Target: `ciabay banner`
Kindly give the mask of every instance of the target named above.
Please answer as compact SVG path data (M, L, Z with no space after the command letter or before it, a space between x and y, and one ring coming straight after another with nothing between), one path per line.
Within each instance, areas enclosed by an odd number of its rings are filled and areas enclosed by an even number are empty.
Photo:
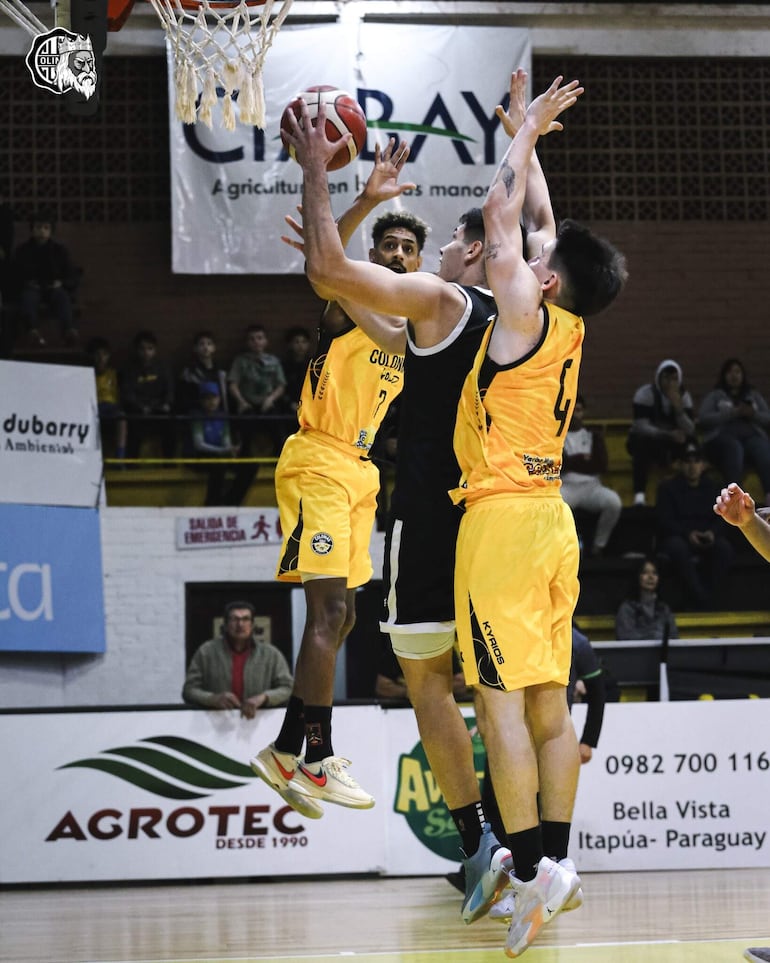
M238 124L233 132L222 129L220 107L214 110L212 130L201 123L183 126L173 115L174 94L170 84L170 140L172 183L173 271L180 273L286 274L303 273L303 255L281 242L285 215L294 214L301 199L301 169L284 151L279 134L280 119L286 105L300 92L319 83L343 88L358 100L368 119L368 136L365 148L354 163L329 175L335 217L352 203L372 169L375 143L385 144L390 135L408 142L412 151L402 177L417 188L373 213L347 248L351 257L365 257L370 247L372 220L389 208L408 210L425 220L432 229L424 253L424 270L436 270L441 246L448 242L462 212L480 204L508 143L494 109L507 98L512 70L530 65L531 53L528 31L515 28L377 23L352 20L348 9L346 22L282 27L265 61L266 124L264 131ZM170 78L173 72L173 53L168 48Z
M0 712L0 763L5 791L0 794L0 824L13 829L3 837L0 884L354 874L439 875L458 868L460 840L418 736L413 710L370 705L335 708L335 744L354 761L354 776L375 796L375 808L359 812L328 804L319 820L304 819L253 774L247 760L273 737L283 715L280 709L262 711L249 721L235 711L157 710L81 712ZM599 748L580 774L570 853L582 872L770 866L767 801L770 772L770 700L748 700L607 705ZM470 708L463 707L479 776L484 773L484 750ZM576 706L573 722L581 732L585 706Z
M93 507L99 503L102 478L102 456L99 432L94 373L91 368L62 365L0 361L0 503Z

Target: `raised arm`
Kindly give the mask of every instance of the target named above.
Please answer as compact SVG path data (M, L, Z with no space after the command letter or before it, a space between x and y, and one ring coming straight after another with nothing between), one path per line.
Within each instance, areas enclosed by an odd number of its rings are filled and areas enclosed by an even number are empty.
M525 233L525 258L533 257L540 253L544 244L556 237L556 225L551 202L550 194L545 176L535 150L531 156L522 208L521 223ZM519 68L511 77L508 111L501 106L496 107L496 113L506 133L513 139L523 123L526 115L526 96L527 72Z
M365 306L372 311L391 316L405 316L417 320L435 315L442 295L443 282L434 275L418 272L401 276L382 266L368 262L352 260L346 257L336 223L332 215L326 164L339 147L339 141L331 144L326 137L323 104L319 109L318 124L312 127L305 103L301 105L301 125L290 113L286 135L295 148L296 155L303 169L303 234L307 276L313 287L337 299Z
M539 135L563 129L556 117L575 102L583 91L576 80L562 85L562 77L557 77L547 90L530 104L522 124L505 154L496 173L483 207L486 238L486 258L487 276L498 306L500 327L518 333L526 342L539 335L542 292L540 284L524 259L520 226L533 152ZM524 345L512 347L515 352Z

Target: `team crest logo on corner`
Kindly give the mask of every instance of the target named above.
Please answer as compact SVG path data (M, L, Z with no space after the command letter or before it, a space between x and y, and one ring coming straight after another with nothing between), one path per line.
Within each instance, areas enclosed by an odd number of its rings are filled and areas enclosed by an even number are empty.
M310 544L313 551L319 555L327 555L333 550L333 539L328 533L322 532L317 532L312 538Z
M73 89L89 100L96 91L97 81L96 65L91 39L62 28L56 28L35 37L25 60L35 85L59 95Z

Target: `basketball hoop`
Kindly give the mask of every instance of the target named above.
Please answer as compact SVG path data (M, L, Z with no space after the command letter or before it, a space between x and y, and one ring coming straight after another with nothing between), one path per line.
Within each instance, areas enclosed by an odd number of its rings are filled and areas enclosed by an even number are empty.
M175 114L183 123L193 124L199 119L208 126L212 127L212 109L218 100L217 88L224 89L222 127L234 131L236 121L233 100L236 91L240 123L265 128L265 105L262 71L266 54L289 11L292 0L164 0L150 0L170 41L174 59ZM281 8L273 17L273 9Z

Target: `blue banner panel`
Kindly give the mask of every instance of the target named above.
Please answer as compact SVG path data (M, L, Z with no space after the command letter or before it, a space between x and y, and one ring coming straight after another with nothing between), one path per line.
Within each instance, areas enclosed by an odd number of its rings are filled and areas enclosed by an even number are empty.
M20 505L0 505L0 651L74 652L105 652L105 637L102 568L99 515L96 509Z

